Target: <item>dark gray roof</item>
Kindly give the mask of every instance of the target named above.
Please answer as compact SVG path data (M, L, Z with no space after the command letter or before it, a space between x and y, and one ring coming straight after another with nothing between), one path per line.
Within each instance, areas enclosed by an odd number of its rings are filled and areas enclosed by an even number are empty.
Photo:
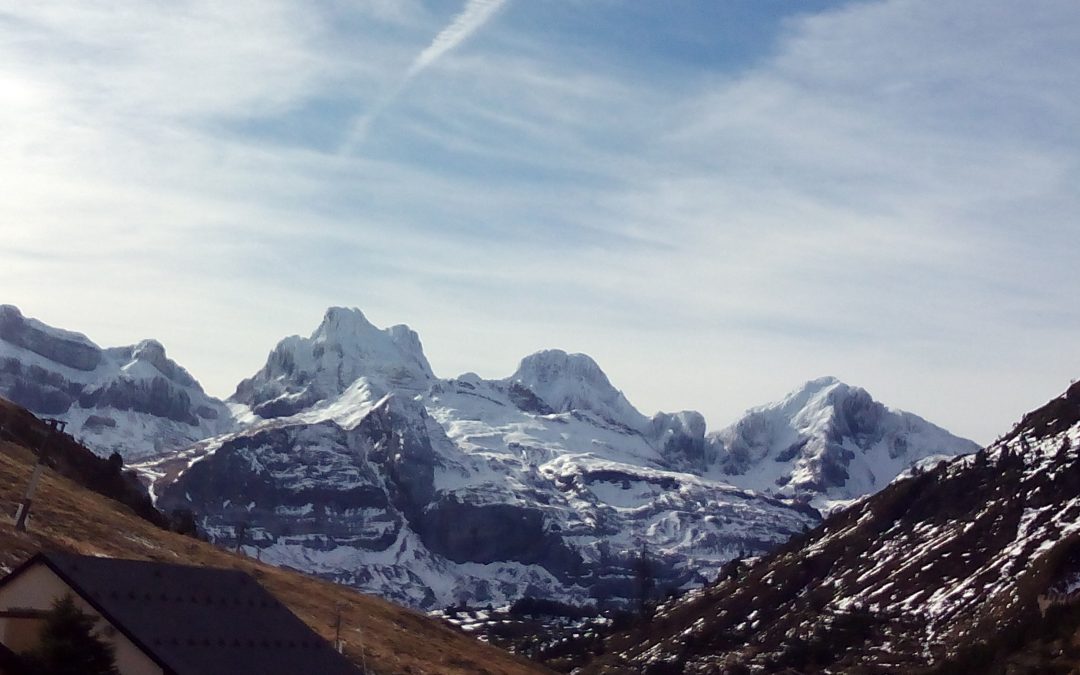
M239 673L258 673L262 675L297 675L313 673L324 675L356 675L359 671L247 573L233 570L85 556L63 553L43 553L27 562L43 561L161 666L174 675L235 675Z
M0 674L5 675L23 675L27 672L26 667L20 657L0 642Z

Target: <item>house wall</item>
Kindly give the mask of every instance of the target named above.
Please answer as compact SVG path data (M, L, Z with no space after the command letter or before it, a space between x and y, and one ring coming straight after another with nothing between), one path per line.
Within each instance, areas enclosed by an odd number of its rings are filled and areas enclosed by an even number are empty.
M0 621L0 642L14 652L21 653L34 647L38 642L38 638L44 619L32 618L24 618L2 617Z
M116 664L121 675L164 675L162 668L156 664L118 630L103 630L109 623L47 566L40 563L26 570L0 588L0 610L21 609L49 610L56 599L70 593L81 610L99 619L98 635L114 646ZM26 649L28 623L36 620L0 618L0 641L16 652ZM19 642L19 646L8 643L9 635L11 640Z

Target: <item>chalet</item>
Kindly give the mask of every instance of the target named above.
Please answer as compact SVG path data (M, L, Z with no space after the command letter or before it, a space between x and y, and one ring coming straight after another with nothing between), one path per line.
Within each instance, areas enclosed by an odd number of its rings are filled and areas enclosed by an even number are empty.
M69 593L84 612L98 618L98 634L114 646L117 667L122 675L235 675L243 673L266 675L357 675L358 670L249 575L240 571L58 553L38 553L0 580L0 674L18 671L8 665L16 654L34 646L46 612L55 600Z

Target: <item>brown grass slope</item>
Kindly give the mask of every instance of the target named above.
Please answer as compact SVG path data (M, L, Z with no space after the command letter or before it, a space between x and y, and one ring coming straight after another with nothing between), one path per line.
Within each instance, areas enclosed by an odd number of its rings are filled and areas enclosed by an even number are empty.
M1040 612L1039 598L1080 584L1080 383L1027 418L990 449L896 483L752 564L731 563L716 582L700 592L661 608L653 621L607 639L585 672L658 675L694 673L1080 673L1080 599Z
M168 532L135 515L130 508L86 489L48 469L35 498L28 533L15 532L12 519L29 477L36 456L24 446L0 439L0 565L10 569L40 550L63 550L81 553L240 569L253 575L315 630L328 639L332 639L336 604L341 602L346 655L357 664L365 664L369 673L459 674L522 675L550 672L539 666L475 640L429 617L303 574L269 566L179 534ZM0 400L0 406L11 412L11 404Z
M106 459L98 456L77 442L71 435L64 433L51 433L41 421L27 410L0 397L0 441L7 441L39 451L43 444L47 445L46 452L48 466L57 473L93 491L113 499L129 507L138 515L156 525L168 526L168 518L154 507L146 491L133 472L122 470L123 462L118 454Z

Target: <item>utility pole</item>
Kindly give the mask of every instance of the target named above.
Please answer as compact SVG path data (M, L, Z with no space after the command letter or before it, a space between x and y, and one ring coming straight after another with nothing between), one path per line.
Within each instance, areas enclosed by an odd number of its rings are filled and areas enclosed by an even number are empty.
M345 643L341 636L342 624L342 612L346 606L345 602L339 601L335 603L336 612L334 625L335 631L335 636L334 647L339 653L344 654ZM364 652L363 642L359 627L356 627L360 648L360 652L362 672L367 675L368 671L366 665L366 656Z
M342 616L342 611L343 607L341 601L336 604L335 633L335 640L334 644L335 648L339 653L343 653L344 646L341 638Z
M42 474L46 465L49 444L56 432L63 432L66 426L66 422L54 419L41 420L47 425L49 431L40 445L37 462L30 478L25 495L18 508L16 515L15 529L19 531L25 531L33 497Z

